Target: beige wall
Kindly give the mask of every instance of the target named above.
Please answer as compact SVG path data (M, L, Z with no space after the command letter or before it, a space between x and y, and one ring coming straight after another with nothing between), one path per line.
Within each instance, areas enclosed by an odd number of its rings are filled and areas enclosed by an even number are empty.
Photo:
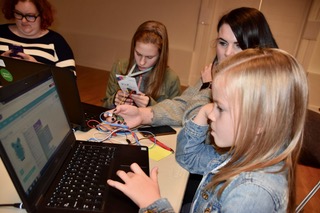
M183 84L187 85L195 38L197 30L197 20L201 1L188 1L188 3L184 0L160 0L162 1L138 0L131 1L123 0L51 0L57 11L56 21L53 28L62 33L70 43L75 54L77 64L106 70L110 70L113 62L118 58L129 58L129 52L131 39L137 27L143 22L147 20L157 20L165 24L168 29L170 50L169 57L169 64L179 75Z
M314 0L309 14L308 21L308 30L306 30L300 46L300 51L304 57L299 58L304 64L304 66L308 73L309 85L309 92L310 90L309 99L309 107L315 111L320 112L320 35L319 31L320 25L320 0Z

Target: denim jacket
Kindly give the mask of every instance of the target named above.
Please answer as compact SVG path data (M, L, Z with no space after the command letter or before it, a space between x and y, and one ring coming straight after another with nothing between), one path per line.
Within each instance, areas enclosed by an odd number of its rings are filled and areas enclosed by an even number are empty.
M247 212L271 213L274 212L286 212L288 200L287 193L288 189L287 183L286 172L276 173L271 173L279 170L284 165L282 163L260 170L252 172L245 172L241 173L236 177L231 182L224 190L219 199L217 195L217 192L221 185L216 188L215 191L205 190L205 186L209 183L219 168L227 162L230 156L226 154L221 155L214 150L213 146L204 143L208 130L208 126L200 126L189 120L179 134L176 152L176 159L179 164L191 173L200 174L204 176L196 192L190 212ZM157 210L164 209L168 212L173 212L172 208L170 211L170 205L166 200L160 199L156 205L154 204L151 212L162 212Z

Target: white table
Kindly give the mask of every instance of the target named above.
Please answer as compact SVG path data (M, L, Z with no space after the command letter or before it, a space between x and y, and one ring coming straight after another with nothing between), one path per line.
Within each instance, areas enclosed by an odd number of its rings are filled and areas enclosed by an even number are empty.
M166 197L170 202L174 208L175 212L179 212L184 194L189 174L186 170L179 166L175 159L174 153L159 161L155 161L150 158L149 164L151 169L157 165L159 169L158 178L161 194L162 197ZM19 203L20 199L15 189L1 160L0 161L0 203ZM175 150L176 146L176 140L177 134L174 135L158 136L157 139L171 148ZM74 133L77 139L78 140L86 140L91 137L96 130L91 130L87 132L82 132L78 131ZM26 211L11 207L0 207L0 213L21 212L26 212ZM181 128L175 128L178 132Z

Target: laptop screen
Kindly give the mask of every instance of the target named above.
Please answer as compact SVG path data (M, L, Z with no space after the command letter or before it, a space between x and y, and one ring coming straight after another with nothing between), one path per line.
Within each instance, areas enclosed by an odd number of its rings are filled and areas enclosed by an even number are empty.
M77 81L74 72L66 68L57 67L49 65L37 63L1 56L0 57L0 87L9 87L13 88L17 91L17 82L19 86L21 82L25 81L29 76L34 75L43 71L50 69L54 79L61 101L63 105L69 121L73 126L77 130L87 131L91 128L87 125L87 121L91 119L100 120L100 114L108 109L99 106L95 106L88 104L82 103L78 89ZM2 93L0 96L6 96L7 94Z
M2 148L6 154L21 185L24 191L27 195L31 194L34 187L48 168L49 162L53 155L68 133L70 128L62 107L56 88L55 84L51 76L41 83L7 102L3 100L0 104L0 139Z

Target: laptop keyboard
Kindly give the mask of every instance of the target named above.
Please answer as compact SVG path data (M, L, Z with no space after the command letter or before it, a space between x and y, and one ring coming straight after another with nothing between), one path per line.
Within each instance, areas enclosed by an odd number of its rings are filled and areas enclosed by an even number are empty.
M116 147L108 147L89 145L84 145L80 144L73 156L62 178L56 188L52 196L46 206L61 208L78 209L98 211L103 209L103 201L106 190L106 186L105 184L108 174L107 168L110 164L114 156Z

